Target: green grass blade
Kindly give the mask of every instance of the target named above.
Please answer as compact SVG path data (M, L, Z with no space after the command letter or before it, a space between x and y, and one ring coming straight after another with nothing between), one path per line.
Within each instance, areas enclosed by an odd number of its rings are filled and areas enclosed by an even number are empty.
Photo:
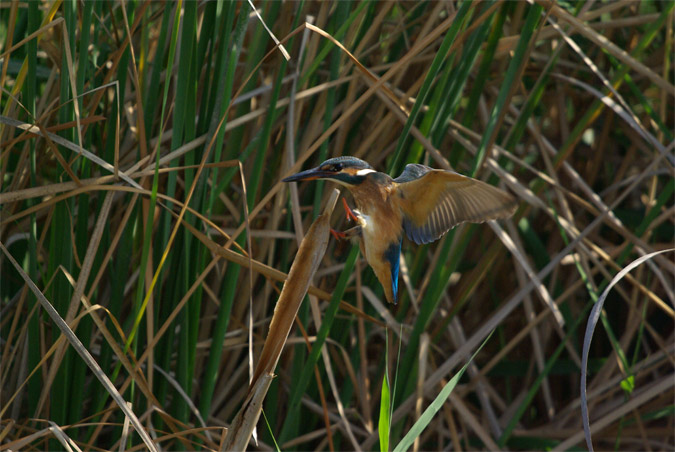
M380 444L380 452L389 452L389 444L391 421L391 412L390 393L389 374L386 368L386 363L389 362L389 348L388 333L385 336L385 369L382 381L380 408L378 427L378 432Z
M533 36L540 23L543 7L536 4L530 7L525 22L520 30L520 37L512 59L510 60L503 83L489 118L479 146L472 170L469 175L475 176L483 162L488 148L494 141L494 135L498 126L500 116L506 107L506 104L513 92L513 86L517 84L523 69L524 69Z
M396 446L393 452L402 452L410 449L416 438L418 438L433 419L436 414L442 407L445 402L452 392L471 362L482 348L489 340L493 333L490 333L463 367L446 383L443 388L411 428L408 432Z
M203 377L199 409L204 419L208 417L218 376L223 347L223 342L231 317L231 310L234 303L238 279L241 268L233 263L229 263L224 278L221 296L221 305L212 332L213 343L209 353ZM239 51L241 42L244 33L248 15L245 8L241 8L235 31L229 56L229 64L226 69L226 83L224 87L228 99L231 97L231 90L236 68L236 56ZM244 245L245 236L240 236L237 240L240 246ZM232 170L229 177L233 177L237 171ZM223 111L228 105L222 105ZM252 140L251 145L256 140Z
M419 92L401 133L389 167L389 173L398 168L403 149L406 144L409 132L412 126L416 121L419 113L426 100L435 79L442 66L444 60L448 57L448 53L453 42L473 6L472 2L463 2L462 6L458 10L453 23L448 30L438 51L428 71L423 84Z
M324 40L321 49L314 58L308 68L300 78L297 86L304 86L310 77L314 75L320 65L334 47L334 44L328 40ZM363 12L364 8L369 5L368 1L358 2L355 10L351 13L349 17L332 36L339 41L340 41L355 19Z
M468 97L467 105L464 111L462 119L462 124L469 127L473 124L480 100L485 88L485 84L490 76L490 73L498 43L503 33L504 23L507 17L506 10L509 4L505 3L496 13L487 41L475 79ZM462 147L458 142L455 142L449 156L450 162L455 168L462 159L463 155L461 151Z

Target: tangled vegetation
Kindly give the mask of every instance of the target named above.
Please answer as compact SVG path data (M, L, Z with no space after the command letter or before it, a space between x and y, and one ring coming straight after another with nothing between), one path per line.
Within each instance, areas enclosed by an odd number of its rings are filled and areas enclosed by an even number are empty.
M395 448L433 400L439 404L409 447L414 450L566 450L586 447L580 412L584 331L591 308L618 272L639 258L655 252L609 290L588 354L588 410L595 449L673 450L675 337L673 241L675 230L673 21L675 2L469 1L250 2L182 1L8 1L0 9L0 178L0 450L72 450L220 449L246 412L251 377L263 382L263 414L248 448L266 450L366 450ZM460 226L430 245L403 244L400 302L387 306L382 288L353 243L328 239L327 228L347 228L330 183L283 184L282 178L340 154L361 157L378 170L397 176L410 161L455 170L508 190L520 200L516 214L506 221ZM275 308L301 242L316 219L304 257L287 283L276 313Z

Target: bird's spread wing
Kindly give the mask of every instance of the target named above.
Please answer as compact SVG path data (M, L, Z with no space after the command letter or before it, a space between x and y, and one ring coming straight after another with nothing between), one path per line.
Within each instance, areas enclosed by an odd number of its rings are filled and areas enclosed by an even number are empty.
M478 180L450 171L434 169L418 164L408 164L402 174L396 180L396 194L400 197L403 216L403 226L408 238L418 244L428 243L438 239L454 226L464 222L478 223L507 217L513 214L517 203L513 196L497 188Z

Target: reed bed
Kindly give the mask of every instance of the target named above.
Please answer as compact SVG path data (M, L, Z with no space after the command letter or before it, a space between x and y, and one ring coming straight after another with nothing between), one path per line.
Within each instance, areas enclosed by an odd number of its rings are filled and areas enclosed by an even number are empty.
M675 438L674 238L675 228L673 27L675 2L534 1L436 2L378 1L346 2L148 2L11 1L0 4L0 274L0 450L391 450L578 450L588 447L582 426L581 371L587 372L587 402L593 446L598 450L674 450ZM283 184L281 178L339 155L354 155L395 176L411 161L462 172L508 190L520 200L515 216L497 223L458 226L436 243L419 247L404 242L400 302L387 306L381 286L353 243L328 239L328 228L348 228L331 183ZM603 300L592 342L583 339L592 307Z

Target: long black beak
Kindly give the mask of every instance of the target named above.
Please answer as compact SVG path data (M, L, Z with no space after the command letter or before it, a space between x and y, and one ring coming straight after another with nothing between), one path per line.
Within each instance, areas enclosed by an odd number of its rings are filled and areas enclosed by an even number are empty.
M312 169L306 170L295 174L283 179L282 181L285 182L303 181L320 179L325 178L332 178L336 173L328 171L323 171L318 168L314 168Z

